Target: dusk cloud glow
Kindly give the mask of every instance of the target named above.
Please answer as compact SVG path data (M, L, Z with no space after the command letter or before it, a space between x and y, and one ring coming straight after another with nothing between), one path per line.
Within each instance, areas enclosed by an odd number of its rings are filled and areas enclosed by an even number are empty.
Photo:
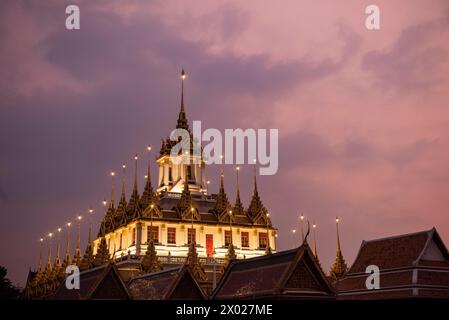
M364 26L364 9L371 1L286 1L281 5L263 1L94 1L76 1L81 10L81 30L72 32L65 29L65 7L74 1L7 1L0 1L0 159L1 265L5 265L12 280L23 285L29 267L36 268L40 237L93 206L97 223L104 215L100 201L110 193L109 170L118 169L122 161L131 163L134 153L145 154L145 145L152 144L157 153L162 138L166 138L175 126L180 96L179 71L184 67L188 75L186 83L186 110L189 121L201 120L204 128L279 128L279 169L276 175L258 177L259 192L279 232L278 249L287 249L293 246L292 227L299 227L299 212L317 224L318 254L326 271L335 255L335 216L341 217L341 236L343 253L349 265L353 261L362 240L428 229L435 226L445 242L449 243L449 15L449 3L445 1L375 1L382 11L382 29L369 32ZM252 167L242 166L240 179L243 204L248 206L252 188ZM235 202L235 174L232 166L225 166L225 184L228 197ZM214 165L207 168L211 191L218 191L219 166ZM145 164L139 164L140 192L144 185ZM88 227L84 225L82 231L85 239ZM152 174L156 177L156 164Z

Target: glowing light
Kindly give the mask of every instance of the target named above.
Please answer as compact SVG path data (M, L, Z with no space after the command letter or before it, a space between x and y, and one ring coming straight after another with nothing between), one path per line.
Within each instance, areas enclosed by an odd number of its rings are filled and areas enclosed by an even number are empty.
M148 151L151 151L152 148L151 145L148 145L147 148Z
M134 160L138 160L138 156L137 153L134 157Z
M194 207L191 207L191 211L193 212L194 211Z
M123 169L127 168L126 167L125 163L123 163L122 166Z
M267 213L267 215L265 216L269 217L271 215Z
M67 225L69 228L71 226L71 222L68 222Z
M221 153L220 158L220 159L224 159L222 158L224 157Z
M313 224L312 227L313 228L315 229L316 228L316 224Z
M302 220L304 220L304 215L302 213L300 216L301 221Z
M239 165L238 167L237 165L236 170L239 171L240 169Z
M43 242L45 240L42 238L40 238L40 242Z
M111 176L115 176L115 172L113 170L110 174Z
M82 218L82 217L80 214L77 218L80 222Z
M152 210L154 208L154 204L152 204L150 206Z
M147 179L148 179L148 175L144 175L144 178Z
M59 227L57 230L59 232L63 231L61 230L63 229Z
M91 213L93 213L93 209L91 207L89 210L89 213L93 214Z
M296 229L293 229L292 232L293 233L295 234L296 233Z
M189 153L189 151L186 151L185 154L188 155Z
M256 164L257 160L255 159L253 159L253 163Z
M53 233L49 233L48 236L51 238L53 235Z
M232 215L232 210L229 210L229 214Z
M186 78L186 72L185 74L184 70L182 70L181 77L182 80L185 80Z
M207 182L208 186L210 184L210 180L207 180L206 184Z
M336 221L336 223L339 223L340 220L337 216Z

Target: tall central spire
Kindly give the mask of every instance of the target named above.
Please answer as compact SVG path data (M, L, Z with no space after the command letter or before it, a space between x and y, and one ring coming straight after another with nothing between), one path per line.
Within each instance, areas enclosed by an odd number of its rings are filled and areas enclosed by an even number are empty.
M182 129L189 130L189 127L186 115L184 103L184 81L186 78L186 74L184 70L185 69L182 69L181 76L181 103L180 110L177 122L177 124L176 128L178 129Z

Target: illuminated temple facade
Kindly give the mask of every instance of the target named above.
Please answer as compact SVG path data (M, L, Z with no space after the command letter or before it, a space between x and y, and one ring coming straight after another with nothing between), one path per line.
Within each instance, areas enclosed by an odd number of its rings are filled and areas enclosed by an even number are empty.
M127 200L125 193L125 182L122 177L121 194L117 203L114 197L114 185L112 189L110 200L97 237L93 242L93 252L97 254L102 238L106 240L107 247L112 258L116 260L131 257L135 258L144 255L152 239L157 255L162 263L169 264L183 263L189 251L189 244L193 241L196 245L196 250L200 259L211 257L223 263L232 243L233 253L237 259L256 257L276 250L276 229L272 226L268 211L263 204L259 195L255 175L252 198L249 206L245 209L240 199L240 191L237 183L235 203L230 202L224 188L223 174L221 174L218 194L210 194L206 177L206 164L204 159L195 159L193 152L179 153L177 162L170 155L171 148L178 142L168 139L162 140L162 145L156 160L158 168L157 186L153 187L150 170L152 163L149 159L146 183L142 195L139 192L136 172L131 195ZM186 114L184 102L184 83L185 75L183 71L180 107L176 128L187 130L192 137ZM195 142L191 139L191 152ZM111 173L113 181L115 173ZM137 155L135 158L137 170Z

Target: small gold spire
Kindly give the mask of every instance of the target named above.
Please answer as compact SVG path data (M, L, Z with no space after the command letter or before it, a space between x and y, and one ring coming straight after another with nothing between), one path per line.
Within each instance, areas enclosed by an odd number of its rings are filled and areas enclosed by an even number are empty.
M125 200L125 185L126 165L125 163L122 163L122 183L121 198L120 200L121 202Z
M79 214L77 218L78 222L77 227L78 225L77 239L75 253L74 259L73 259L76 265L79 266L81 261L82 256L81 252L80 243L80 233L82 216L80 215Z
M313 252L315 257L317 258L317 253L316 238L316 229L317 225L315 224L312 225L313 231L314 247L314 248Z
M110 174L112 183L111 193L110 208L114 208L114 197L115 181L115 172L113 171L112 170Z
M70 230L71 222L68 222L67 224L66 233L67 237L66 242L66 250L65 257L63 262L63 266L65 267L69 265L71 263L70 248Z
M58 233L57 242L57 249L55 263L55 268L60 268L62 264L61 265L60 252L60 248L61 234L62 228L60 227L57 228Z
M302 212L300 215L301 231L302 242L301 243L305 242L304 241L304 225L303 227L304 223L304 215Z
M51 252L52 240L53 233L49 233L48 236L48 252L47 261L46 270L47 272L52 270L51 256Z
M340 279L344 276L347 271L347 266L341 251L339 232L339 228L340 218L336 217L335 222L336 220L337 241L337 250L335 259L330 272L331 277L335 280L339 280Z
M137 179L138 163L138 157L137 152L134 157L135 163L135 172L134 187L134 191L135 189L137 193L138 187Z
M39 239L40 243L39 257L38 266L38 270L36 271L41 272L42 272L42 251L43 243L44 239L42 238Z

